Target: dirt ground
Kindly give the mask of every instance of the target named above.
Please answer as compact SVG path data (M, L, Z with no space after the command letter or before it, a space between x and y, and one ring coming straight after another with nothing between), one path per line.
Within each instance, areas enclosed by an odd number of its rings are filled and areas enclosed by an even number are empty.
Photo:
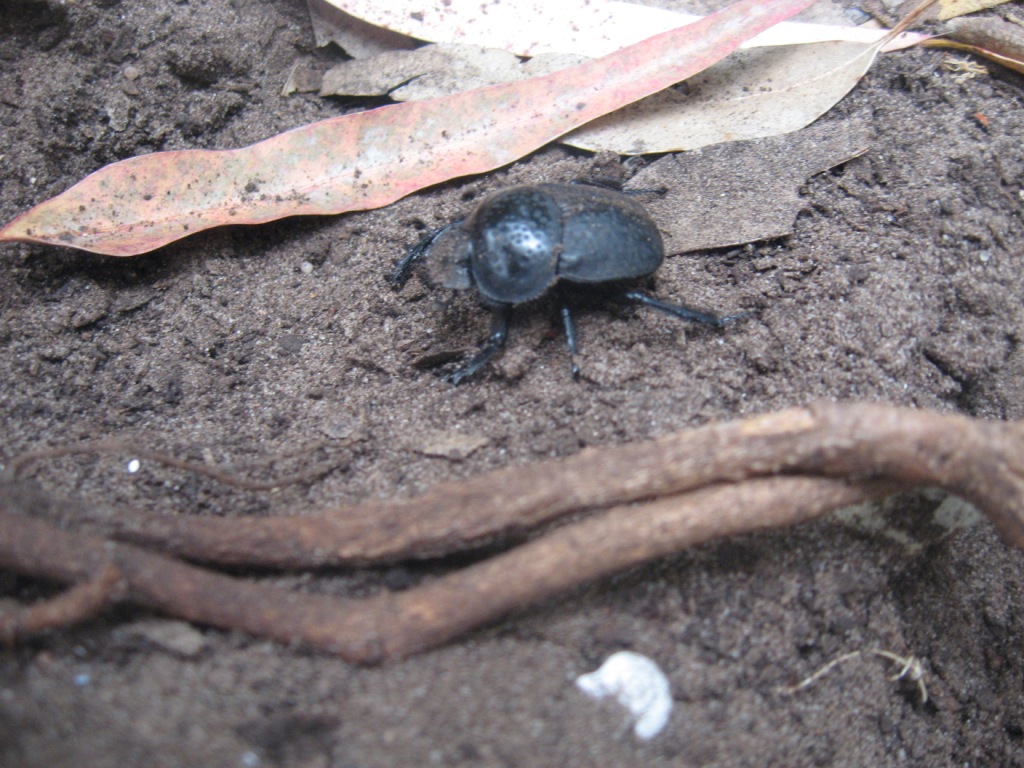
M114 517L140 511L226 516L311 513L340 503L410 494L445 480L821 399L882 401L998 419L1024 418L1021 296L1024 291L1024 78L1001 70L960 81L934 49L887 54L826 121L866 120L874 134L867 154L808 181L793 236L755 246L671 258L656 276L657 295L752 317L723 331L693 328L652 313L595 307L580 317L583 381L571 381L555 313L547 303L519 314L507 354L477 379L456 389L413 363L430 352L469 348L485 333L486 315L470 295L445 306L416 279L398 293L387 287L386 271L423 232L467 211L482 193L517 181L569 181L595 172L594 157L552 147L494 174L443 185L378 211L213 231L130 261L27 245L0 247L0 406L4 460L30 448L111 436L199 462L251 467L252 477L291 472L327 460L335 468L315 481L270 492L245 491L149 462L132 474L120 454L56 459L39 465L30 479L54 504L36 511L71 527L84 511ZM0 766L650 766L1024 766L1024 553L1007 549L986 522L951 535L916 531L910 543L831 519L813 525L714 544L605 580L424 655L380 668L357 668L321 654L188 625L134 608L0 652ZM159 149L236 147L362 105L280 92L294 63L325 67L338 53L317 50L301 0L84 0L66 3L10 0L0 6L0 220L5 221L108 162ZM656 659L671 680L675 707L667 730L650 742L637 742L619 708L584 698L572 681L621 648ZM364 594L430 577L418 566L358 572L258 575L268 581L328 594ZM878 648L922 659L929 702L912 683L890 681L899 666L870 655L848 660L797 694L782 691L844 653ZM0 572L0 599L7 606L51 595L54 586ZM943 497L926 491L889 502L890 520L927 518ZM467 457L433 455L438 440L476 446Z

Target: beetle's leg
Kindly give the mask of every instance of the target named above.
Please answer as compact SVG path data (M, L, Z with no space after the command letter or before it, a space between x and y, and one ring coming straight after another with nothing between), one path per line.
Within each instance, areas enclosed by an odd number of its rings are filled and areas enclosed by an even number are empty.
M638 291L625 291L622 295L626 300L647 306L664 313L672 315L678 318L721 327L727 324L747 317L750 313L741 313L725 316L721 316L699 310L680 304L673 304L665 302Z
M487 340L479 352L464 365L445 377L452 384L457 385L477 372L491 360L501 349L507 340L509 324L512 312L512 305L503 304L493 308L490 332Z
M578 351L576 325L572 313L567 297L564 291L559 291L560 312L565 331L566 339L570 355L570 366L571 374L574 380L578 380L580 375L580 369L577 361Z
M618 192L622 192L623 186L622 181L606 176L596 176L591 178L575 179L569 182L571 185L590 186L611 190Z
M415 245L411 247L406 255L395 266L390 277L390 281L395 288L401 288L408 279L412 266L428 253L435 242L442 234L453 227L462 224L463 218L442 227L431 231L427 234Z

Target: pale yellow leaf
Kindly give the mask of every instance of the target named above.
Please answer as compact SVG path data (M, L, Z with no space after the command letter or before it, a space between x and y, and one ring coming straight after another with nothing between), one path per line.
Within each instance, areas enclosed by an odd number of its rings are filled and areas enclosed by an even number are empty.
M422 46L413 51L386 52L366 59L356 59L338 64L323 75L320 96L367 96L387 95L397 101L413 101L439 97L489 85L545 75L581 63L586 58L569 54L543 54L525 61L511 53L498 49L456 44Z
M970 19L954 19L946 24L947 36L934 37L923 44L930 47L953 48L988 59L1017 72L1024 73L1024 30L1021 26L999 18L986 17ZM971 65L970 61L965 61L962 66L968 69Z
M499 3L481 3L477 0L450 0L425 4L420 0L326 0L336 7L367 22L419 39L440 43L459 43L506 50L520 56L534 56L546 52L570 53L598 57L662 32L690 23L699 17L643 5L612 0L503 0ZM866 43L878 42L885 34L885 30L856 27L785 22L749 41L743 47L774 46L839 40ZM885 51L916 44L927 36L907 33L886 44Z
M366 58L388 51L411 50L418 44L415 39L350 15L325 0L306 0L317 46L321 47L334 43L355 59Z
M1009 0L939 0L937 18L943 21L982 10L1000 5L1005 3Z
M585 150L637 154L689 150L718 143L776 135L803 128L829 109L859 81L877 53L877 46L842 41L809 45L768 47L740 51L696 77L593 122L561 139L565 143ZM321 95L373 96L387 94L399 102L427 99L492 84L541 75L578 62L578 58L546 53L524 63L508 52L471 46L435 45L408 52L385 53L368 59L345 62L325 74Z
M738 52L678 87L669 89L593 122L561 139L565 144L593 151L605 150L623 154L637 154L689 150L718 143L771 136L803 128L829 109L857 83L874 59L878 46L846 42L834 42L809 45L754 49Z

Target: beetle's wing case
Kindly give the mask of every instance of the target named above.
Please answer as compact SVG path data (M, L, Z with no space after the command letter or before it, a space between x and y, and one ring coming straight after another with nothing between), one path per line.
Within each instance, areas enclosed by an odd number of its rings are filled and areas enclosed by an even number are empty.
M626 195L599 187L551 184L539 186L553 196L562 210L564 246L558 264L558 276L570 282L595 283L646 276L657 270L664 260L664 248L660 232L642 205Z
M501 191L485 199L473 214L468 226L472 236L470 272L484 298L498 303L517 304L536 298L556 281L556 271L563 234L561 209L551 196L537 187L521 186Z

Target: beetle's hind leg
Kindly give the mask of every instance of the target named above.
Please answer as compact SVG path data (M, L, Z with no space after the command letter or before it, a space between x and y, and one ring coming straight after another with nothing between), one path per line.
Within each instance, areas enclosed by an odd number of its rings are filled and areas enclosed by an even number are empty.
M685 305L668 303L639 291L624 291L621 297L630 302L643 305L678 318L718 327L722 327L732 322L746 318L750 313L740 313L722 316L693 308Z
M477 372L489 362L502 348L507 340L508 330L512 312L512 305L502 304L492 309L491 327L487 340L478 353L462 366L444 377L448 381L454 385L459 384Z

